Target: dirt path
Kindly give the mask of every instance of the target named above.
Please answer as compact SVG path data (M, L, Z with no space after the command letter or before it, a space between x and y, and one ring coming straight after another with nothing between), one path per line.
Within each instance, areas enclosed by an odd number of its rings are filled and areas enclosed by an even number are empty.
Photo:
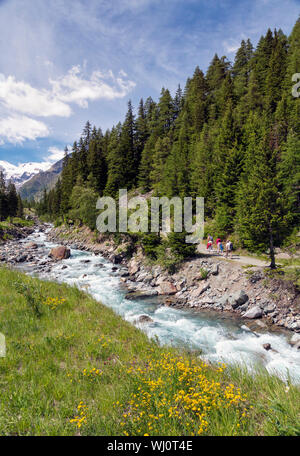
M229 256L228 258L225 257L225 253L223 253L223 255L217 253L217 250L215 249L212 251L208 251L205 244L199 244L197 248L197 251L202 254L204 254L210 257L215 257L222 260L229 262L233 262L242 265L251 265L259 267L265 267L269 265L269 261L260 260L253 257L240 255L233 252L232 257Z

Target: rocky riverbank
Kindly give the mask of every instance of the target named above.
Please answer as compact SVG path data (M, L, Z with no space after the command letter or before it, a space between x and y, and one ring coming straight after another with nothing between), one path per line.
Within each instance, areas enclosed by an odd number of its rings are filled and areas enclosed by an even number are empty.
M243 268L233 262L227 261L222 257L213 257L205 255L200 255L184 263L178 272L172 275L163 270L161 266L150 264L139 248L134 252L129 242L125 239L123 243L116 245L111 239L96 237L87 227L77 228L68 228L63 226L53 229L48 235L50 241L103 255L115 264L117 268L122 265L121 279L128 290L127 298L132 299L143 297L161 296L164 305L180 308L190 308L196 311L211 310L219 312L226 312L243 318L248 325L255 322L255 326L267 328L273 325L300 333L300 298L298 290L291 283L270 277L266 271L259 267ZM294 339L300 345L300 340L297 335Z

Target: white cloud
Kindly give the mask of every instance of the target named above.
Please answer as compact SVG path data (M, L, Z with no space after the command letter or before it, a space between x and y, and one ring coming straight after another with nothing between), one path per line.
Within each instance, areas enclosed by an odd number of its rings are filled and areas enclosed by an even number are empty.
M2 74L0 74L0 101L6 108L17 112L40 117L54 116L69 117L71 114L71 109L68 105L57 98L49 91L45 89L39 90L22 81L16 81L15 77L11 76L6 77Z
M14 76L6 77L0 73L0 106L2 110L2 120L0 120L0 146L3 141L15 143L20 143L27 139L33 139L48 136L49 132L48 127L43 123L30 117L49 117L53 116L62 117L70 117L72 113L70 104L74 103L83 108L87 108L89 102L104 99L111 100L124 97L135 87L135 83L129 80L126 74L121 70L117 78L112 71L105 72L93 71L90 77L83 77L81 65L71 67L65 75L55 79L49 79L50 88L38 89L23 81L17 81ZM7 118L3 117L6 113Z
M31 140L35 140L37 138L47 137L49 133L48 127L43 123L34 119L24 116L13 116L9 117L0 119L0 141L4 141L14 143L14 144L21 143L27 139Z
M111 100L117 98L121 98L127 95L131 89L135 88L135 83L125 78L127 75L121 71L119 77L115 77L112 71L107 72L106 74L99 71L94 71L89 79L83 77L80 65L71 68L67 74L55 80L50 80L51 89L37 89L25 82L16 80L14 76L10 76L6 77L0 73L0 102L7 109L32 116L43 117L53 116L68 117L73 113L68 103L75 103L83 108L88 108L88 101L94 101L102 98Z
M81 67L79 66L73 66L66 75L56 80L49 80L53 88L53 94L60 100L64 102L75 103L84 108L88 108L88 102L100 99L108 99L110 100L124 97L137 85L132 81L124 79L126 75L124 72L120 72L120 77L115 77L112 71L105 73L98 71L92 72L90 79L85 79L82 73Z
M230 53L234 53L238 50L240 46L240 42L238 42L234 40L230 40L228 41L223 41L223 46L226 52ZM242 38L241 39L242 41Z
M60 160L64 157L64 153L65 153L63 149L60 149L56 147L51 147L48 149L49 155L47 158L47 161L50 162L56 162Z

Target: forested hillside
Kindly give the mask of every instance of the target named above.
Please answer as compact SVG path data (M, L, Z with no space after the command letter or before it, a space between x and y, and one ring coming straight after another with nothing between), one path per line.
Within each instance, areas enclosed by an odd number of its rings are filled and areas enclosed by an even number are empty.
M87 122L81 138L73 145L72 156L65 156L61 178L54 189L45 194L38 208L40 213L50 213L53 219L66 216L79 219L94 228L96 218L95 203L98 195L117 196L119 188L138 189L143 193L153 190L158 195L204 197L206 219L210 232L219 236L233 236L236 245L258 251L281 245L296 233L299 225L300 189L300 98L292 97L292 75L300 71L300 19L298 19L290 36L286 36L281 30L269 31L260 40L255 50L249 40L242 42L232 63L225 57L214 56L205 75L198 66L183 90L179 87L174 96L164 87L157 102L150 97L140 101L136 115L130 101L125 120L104 133Z

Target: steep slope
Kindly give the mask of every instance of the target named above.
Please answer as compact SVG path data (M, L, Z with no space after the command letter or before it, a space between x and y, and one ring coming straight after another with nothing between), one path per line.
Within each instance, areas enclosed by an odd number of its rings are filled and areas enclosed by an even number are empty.
M44 167L42 163L31 163L33 162L19 164L18 166L12 164L6 161L0 161L0 171L3 171L5 179L13 181L17 188L21 187L24 183L31 179L33 176L42 171L45 171Z
M57 181L62 170L63 159L56 163L49 169L45 171L41 171L36 174L23 184L19 189L21 197L24 199L32 199L30 198L38 199L41 197L44 187L48 190L54 186Z

